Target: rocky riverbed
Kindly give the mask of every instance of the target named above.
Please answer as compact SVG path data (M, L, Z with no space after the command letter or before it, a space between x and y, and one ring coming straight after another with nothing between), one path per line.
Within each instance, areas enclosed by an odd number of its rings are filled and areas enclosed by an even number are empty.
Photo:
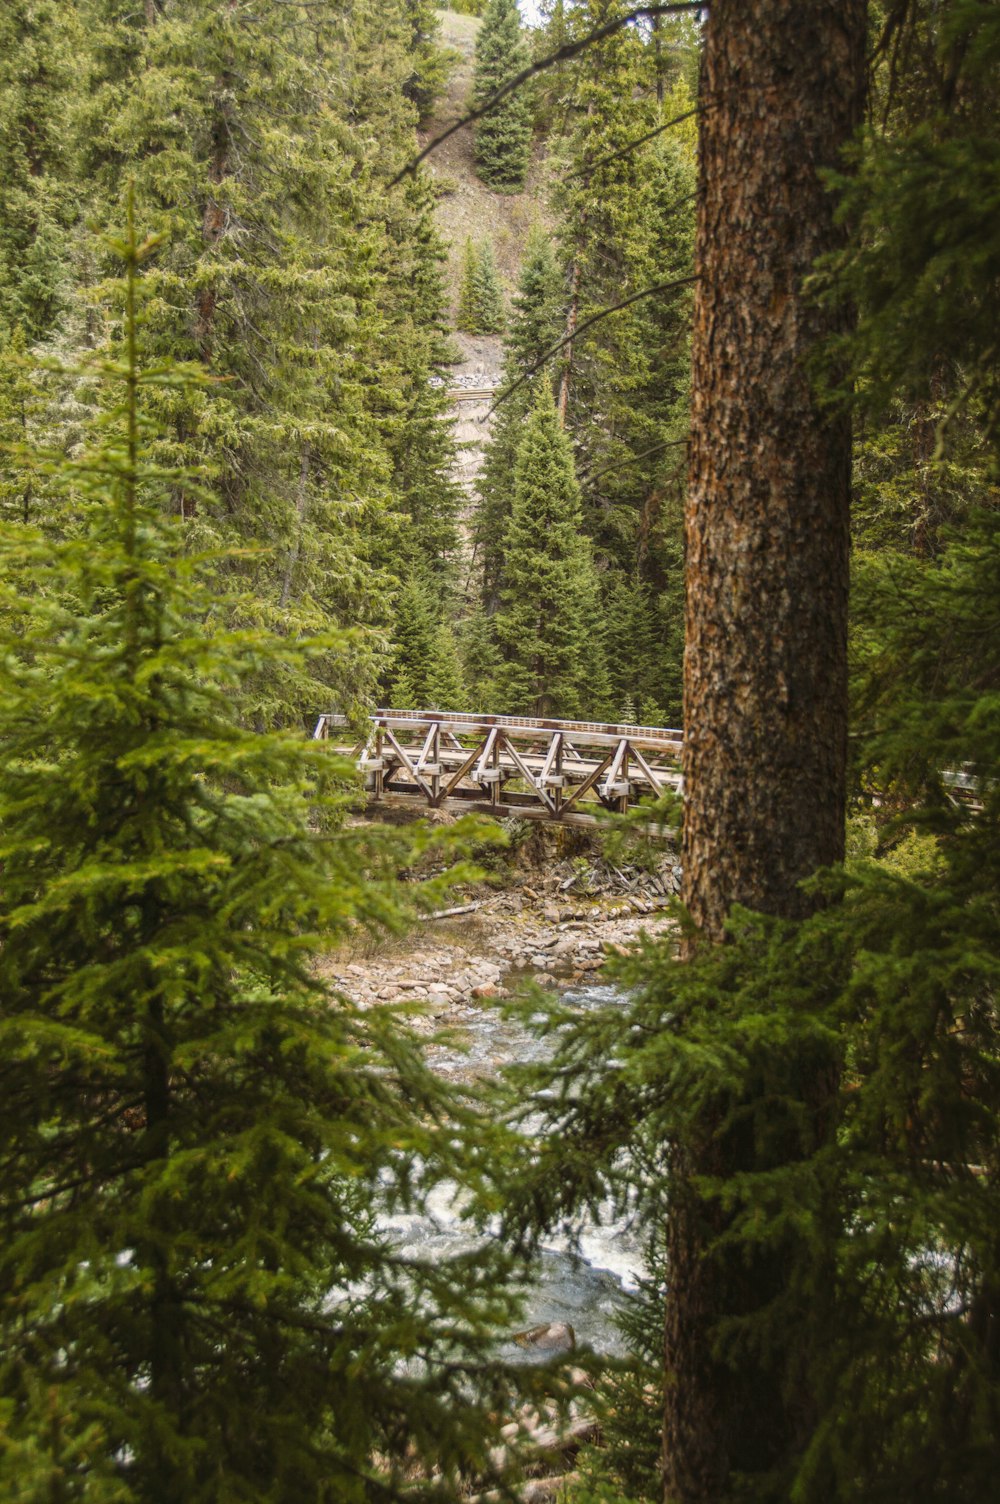
M470 1007L505 994L529 977L542 986L564 989L595 981L608 956L632 949L642 931L655 936L674 924L667 911L671 880L669 876L621 873L616 884L601 873L602 894L590 898L559 891L564 880L558 870L521 881L503 892L455 897L455 912L422 922L400 947L382 946L366 955L360 947L328 956L321 970L333 987L363 1006L384 1002L421 1005L412 1017L415 1030L430 1034L453 1022L467 1023Z

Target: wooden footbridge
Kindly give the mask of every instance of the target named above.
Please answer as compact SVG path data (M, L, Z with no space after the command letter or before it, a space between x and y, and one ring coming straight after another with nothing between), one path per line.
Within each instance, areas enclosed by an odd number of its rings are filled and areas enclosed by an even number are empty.
M371 717L367 735L359 739L343 715L320 715L313 737L332 742L341 753L354 758L363 776L370 802L421 802L434 809L468 810L576 825L594 824L602 809L624 812L644 799L681 788L681 732L655 727L416 710L379 709Z

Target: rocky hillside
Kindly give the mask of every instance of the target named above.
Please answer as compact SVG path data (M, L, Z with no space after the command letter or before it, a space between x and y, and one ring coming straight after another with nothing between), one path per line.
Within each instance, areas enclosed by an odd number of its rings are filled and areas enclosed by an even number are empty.
M537 144L526 187L521 193L498 193L480 181L474 170L472 128L463 127L432 153L426 166L438 189L437 223L449 250L447 282L453 320L457 309L463 247L468 236L477 242L487 236L492 240L498 268L507 296L515 289L524 243L535 221L549 222L546 210L548 165L544 144ZM454 55L447 91L421 135L422 146L466 112L472 85L475 39L481 24L480 19L445 10L441 15L441 38ZM457 336L455 341L462 360L458 370L480 366L487 372L499 368L500 340L495 336Z

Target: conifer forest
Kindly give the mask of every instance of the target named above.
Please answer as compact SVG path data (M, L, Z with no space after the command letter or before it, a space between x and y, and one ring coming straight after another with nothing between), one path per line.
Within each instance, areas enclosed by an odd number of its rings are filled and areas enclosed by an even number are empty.
M0 72L0 1504L986 1504L1000 1475L1000 6L990 0L241 0L1 0Z

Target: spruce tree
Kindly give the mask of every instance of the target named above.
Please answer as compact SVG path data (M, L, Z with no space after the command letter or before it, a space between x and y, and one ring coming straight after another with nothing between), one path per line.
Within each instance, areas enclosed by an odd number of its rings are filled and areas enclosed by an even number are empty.
M138 357L145 301L139 271L156 247L131 233L111 248L126 261L121 357L97 365L111 398L99 446L60 469L74 526L58 544L24 523L3 527L4 650L0 683L0 852L5 876L0 901L0 1416L0 1474L22 1497L203 1504L225 1498L357 1501L408 1494L418 1473L450 1495L457 1470L483 1466L482 1432L470 1404L490 1366L470 1291L485 1272L429 1267L389 1248L376 1220L459 1168L455 1153L463 1134L399 1020L359 1012L326 992L313 964L316 949L353 925L394 919L390 881L400 855L339 825L351 780L318 742L240 729L231 691L268 661L282 665L337 644L283 644L264 634L218 627L218 577L186 549L185 525L163 502L175 486L207 506L199 478L153 457L159 438L150 416L171 393L187 401L198 371ZM498 1284L490 1292L493 1319L503 1320Z
M549 381L538 382L537 395L517 453L513 507L505 536L501 605L495 619L496 637L504 659L498 678L505 712L574 716L582 713L596 717L607 709L608 689L604 660L597 586L590 547L582 531L579 495L568 437L559 425Z
M455 634L449 622L441 621L433 634L432 654L425 673L426 693L424 703L430 708L442 710L465 710L467 698L464 677Z
M463 250L458 306L456 318L456 328L469 333L478 333L477 314L477 288L478 252L471 238L467 236Z
M506 321L502 289L497 271L492 242L485 238L478 247L473 276L473 301L475 332L482 334L493 334L502 332Z
M523 186L530 160L532 129L530 99L523 88L515 91L475 124L474 151L477 172L484 182L503 191L517 191ZM505 83L527 65L529 58L523 36L517 0L489 0L476 41L474 80L472 100L476 107L481 106Z
M481 596L486 611L496 610L503 567L503 541L513 501L515 459L523 425L532 402L532 385L527 381L502 402L495 416L482 468L476 482L478 501L474 522L477 561L481 571ZM536 224L529 235L504 343L503 388L512 386L558 338L564 313L564 285L549 236Z

